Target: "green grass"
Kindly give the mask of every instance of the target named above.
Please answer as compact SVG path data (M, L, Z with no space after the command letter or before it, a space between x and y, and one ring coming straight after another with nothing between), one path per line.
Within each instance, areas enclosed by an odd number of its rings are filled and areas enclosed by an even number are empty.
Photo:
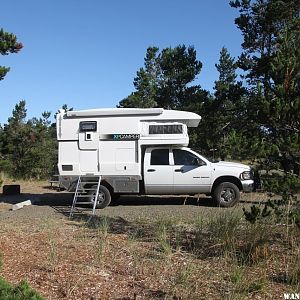
M167 256L171 255L172 251L173 251L172 244L170 238L170 233L174 231L173 226L174 228L174 221L170 219L166 218L167 219L160 219L157 223L155 227L155 231L154 235L155 235L160 249L163 254Z
M105 217L101 219L97 225L97 229L96 227L97 232L96 239L97 243L96 250L97 260L98 258L99 263L103 263L103 260L105 256L105 251L107 250L108 244L108 233L110 228L109 219Z
M30 288L28 284L24 281L15 286L14 286L10 284L2 278L0 276L0 299L3 300L41 300L45 299L41 297L37 292Z

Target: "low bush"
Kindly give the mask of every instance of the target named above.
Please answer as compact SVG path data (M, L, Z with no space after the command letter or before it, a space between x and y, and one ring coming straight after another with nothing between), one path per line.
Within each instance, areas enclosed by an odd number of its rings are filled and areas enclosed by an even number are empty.
M3 300L43 300L43 298L35 291L30 288L28 284L24 281L15 286L13 286L6 281L2 278L0 276L0 299Z

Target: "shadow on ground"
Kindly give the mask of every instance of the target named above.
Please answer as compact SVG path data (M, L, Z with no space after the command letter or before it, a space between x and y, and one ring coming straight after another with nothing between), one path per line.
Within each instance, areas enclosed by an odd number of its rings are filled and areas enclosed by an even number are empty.
M202 206L213 207L214 205L211 198L200 196L201 197L193 196L154 196L156 195L148 196L130 195L121 196L118 200L112 201L111 206L139 206L162 205L189 205ZM0 202L5 203L11 204L15 204L27 200L31 200L34 205L43 206L50 206L54 207L57 206L61 207L66 206L71 206L73 199L73 194L53 190L48 187L43 188L53 191L48 193L35 194L27 193L22 193L19 195L0 195ZM79 206L89 206L88 203L86 205L81 203Z
M204 195L196 196L154 196L156 195L148 196L129 195L125 195L114 201L109 206L124 206L128 207L133 206L149 206L153 205L160 206L169 206L184 205L206 207L215 207L215 205L211 198ZM49 206L63 213L69 210L73 200L73 194L57 190L47 186L42 187L49 192L39 194L23 193L19 195L13 195L9 196L0 194L0 203L15 204L27 200L31 200L33 205L42 206ZM262 202L256 200L241 199L240 203L245 204L258 204ZM82 204L82 203L77 205L81 210L91 210L91 203Z

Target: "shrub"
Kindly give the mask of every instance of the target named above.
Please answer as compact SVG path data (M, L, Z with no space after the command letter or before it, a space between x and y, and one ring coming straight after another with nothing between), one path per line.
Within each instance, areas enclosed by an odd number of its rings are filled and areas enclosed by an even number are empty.
M28 284L24 281L20 282L17 286L13 286L6 281L2 278L0 276L0 299L3 300L43 300L43 298L35 291L30 288Z

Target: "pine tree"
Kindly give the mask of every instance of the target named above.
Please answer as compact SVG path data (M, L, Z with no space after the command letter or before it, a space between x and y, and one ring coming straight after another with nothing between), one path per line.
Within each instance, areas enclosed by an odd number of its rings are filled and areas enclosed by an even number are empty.
M23 99L14 108L12 115L8 120L1 132L1 136L2 144L0 150L1 158L0 162L3 170L13 177L18 178L36 178L38 179L45 178L53 174L57 158L56 141L55 128L51 125L49 112L44 112L41 118L33 118L29 120L26 120L27 112L26 103Z
M201 93L201 89L199 85L192 85L193 82L202 69L202 63L197 59L196 50L191 46L187 47L184 45L180 45L174 48L167 48L163 49L159 56L159 59L161 74L158 86L157 99L158 106L170 109L184 109L189 106L196 96L197 99L198 94Z
M50 121L51 113L47 111L43 113L41 118L34 118L29 121L32 127L32 134L34 138L34 145L28 153L26 159L30 167L26 175L30 177L39 179L48 178L56 172L57 158L57 149L56 132L56 128L52 125Z
M300 122L299 118L300 114L300 52L299 48L300 40L300 31L292 32L286 31L282 36L277 53L274 56L271 65L271 77L274 83L272 87L272 100L266 108L265 113L268 117L265 125L269 128L268 140L279 150L282 156L281 160L283 164L283 168L289 171L288 161L294 165L296 162L299 166L300 160Z
M261 139L259 146L263 149L264 156L260 167L264 169L263 182L265 190L282 196L280 201L267 203L275 212L279 210L279 205L288 204L288 213L294 220L299 213L299 202L292 194L299 193L300 187L299 167L300 163L300 129L299 125L300 105L300 91L299 87L300 79L300 60L299 43L300 21L299 17L300 7L300 0L289 0L285 1L275 0L260 0L254 1L244 0L242 1L232 1L231 5L239 9L241 15L236 19L236 23L241 30L244 38L243 46L243 52L239 60L239 66L245 71L249 86L249 99L247 107L248 116L256 125L256 132ZM253 212L245 212L246 217L252 216Z
M17 42L17 37L14 35L10 33L6 32L2 29L0 29L0 54L3 55L7 55L10 53L16 53L20 51L23 47L22 43ZM0 66L0 80L3 80L6 74L9 72L10 68L6 67Z
M132 93L127 97L119 102L118 107L145 108L149 108L157 106L156 97L158 81L159 81L159 75L160 69L158 57L158 47L149 47L146 52L146 56L144 60L144 68L142 68L138 71L133 83L136 91Z
M202 140L202 146L206 151L206 152L210 150L217 153L217 155L223 159L227 156L237 159L244 155L243 150L245 146L244 141L245 128L241 125L241 120L245 118L245 102L246 90L242 86L241 82L236 81L237 76L236 72L237 66L234 58L231 57L227 49L223 47L220 52L220 56L219 63L215 65L219 73L219 77L215 84L214 88L215 92L213 96L207 99L204 103L200 112L204 119L204 121L200 124L199 131L204 132L206 146L204 145Z
M33 143L32 138L30 125L26 124L26 114L27 116L26 102L22 99L15 107L12 113L12 117L8 118L8 123L4 125L3 134L3 141L2 154L8 166L8 170L12 175L18 176L24 173L26 168L23 160L26 154L32 146Z
M239 67L245 71L249 84L256 86L258 81L262 84L265 98L271 97L269 94L272 83L270 74L272 57L277 51L278 45L278 37L286 30L290 31L299 30L298 21L300 4L299 0L288 0L284 1L278 0L238 0L234 1L230 1L230 5L235 8L239 9L240 16L235 19L235 23L241 31L243 35L243 41L242 45L243 51L238 61Z
M260 148L264 148L265 155L277 156L277 161L287 150L288 146L286 139L293 136L292 141L297 140L297 122L299 114L299 100L296 96L299 91L297 87L299 79L299 66L296 62L299 58L299 52L298 47L300 24L299 16L300 0L289 0L284 2L277 0L260 0L256 1L245 0L241 1L231 1L231 6L239 9L240 15L235 21L237 25L242 32L244 40L242 44L243 52L239 59L238 64L246 73L249 85L249 97L247 107L248 119L251 120L253 127L257 127L253 131L261 140ZM288 132L287 128L292 129Z
M159 48L155 47L149 47L146 54L144 68L141 68L134 79L134 86L136 90L126 98L119 102L119 107L153 107L157 106L172 109L181 109L189 106L201 91L200 87L192 84L196 77L200 72L202 66L201 62L197 60L195 48L180 45L174 48L165 48L159 54Z

